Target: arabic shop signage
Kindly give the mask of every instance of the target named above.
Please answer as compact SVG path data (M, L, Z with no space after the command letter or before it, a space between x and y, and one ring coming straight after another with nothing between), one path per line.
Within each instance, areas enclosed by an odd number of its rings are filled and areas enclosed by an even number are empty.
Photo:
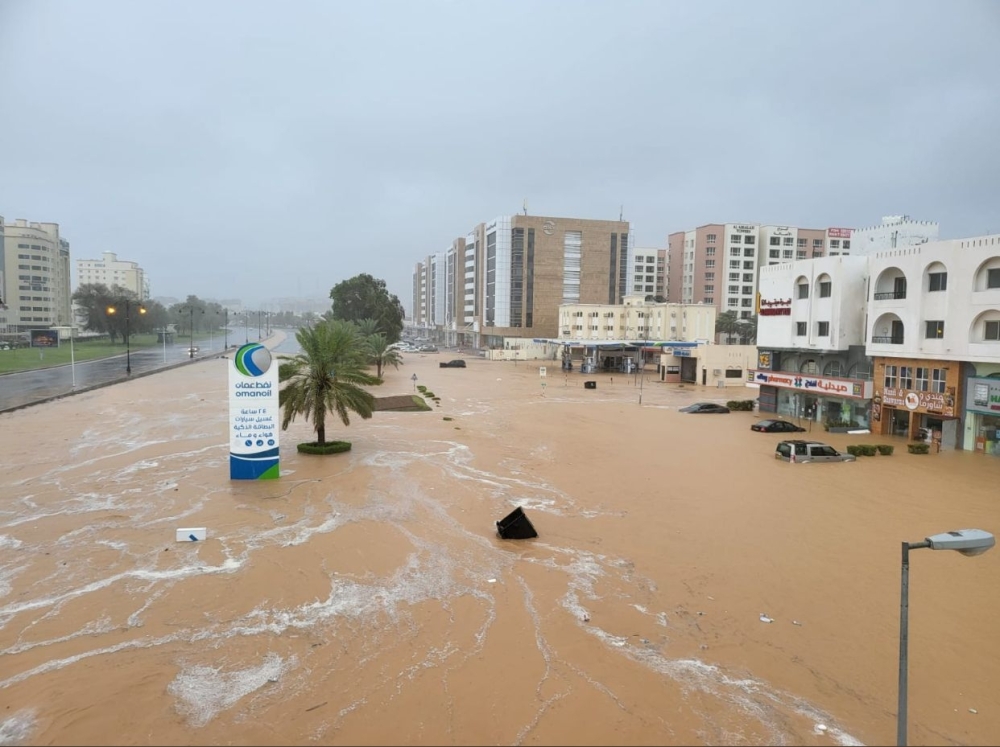
M279 477L279 445L278 441L279 399L278 368L267 347L258 343L250 343L240 347L235 353L229 367L229 413L230 479L273 479Z
M853 229L849 228L828 228L828 234L829 238L843 238L847 239L851 238Z
M865 381L808 375L792 372L777 372L762 370L749 370L747 378L748 383L798 390L816 394L859 399L869 399L872 395L872 381Z
M970 378L968 382L966 398L966 409L970 411L996 415L1000 414L1000 379L984 378Z
M765 316L791 315L792 300L790 299L761 300L759 314Z
M919 410L926 413L950 416L954 416L954 397L946 394L927 391L917 391L885 387L879 393L879 404L896 408L905 408L910 411L915 411Z

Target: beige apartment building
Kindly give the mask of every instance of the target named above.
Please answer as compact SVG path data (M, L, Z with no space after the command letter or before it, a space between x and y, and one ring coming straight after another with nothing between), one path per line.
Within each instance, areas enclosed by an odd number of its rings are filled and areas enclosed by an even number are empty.
M23 219L7 222L0 216L0 326L0 332L8 334L24 333L30 330L70 325L71 319L70 242L60 236L58 223L29 222Z
M560 326L559 340L576 342L635 341L653 342L666 341L692 342L712 340L715 336L716 308L708 304L683 304L647 302L644 295L630 295L625 298L623 304L565 304L559 306Z
M137 298L141 301L150 298L148 280L144 271L136 262L119 260L115 252L103 252L101 260L81 259L76 261L78 285L99 283L108 287L119 286L136 294Z
M447 249L418 263L413 272L412 318L417 329L445 343L481 347L502 347L506 338L556 338L559 333L559 306L564 303L620 303L629 290L631 236L629 222L519 215L501 216L475 227L467 236L455 240Z
M728 223L706 225L687 231L671 234L668 238L668 300L672 302L713 304L720 312L735 311L741 319L755 315L758 273L761 267L783 262L851 253L851 228L808 229L791 226Z

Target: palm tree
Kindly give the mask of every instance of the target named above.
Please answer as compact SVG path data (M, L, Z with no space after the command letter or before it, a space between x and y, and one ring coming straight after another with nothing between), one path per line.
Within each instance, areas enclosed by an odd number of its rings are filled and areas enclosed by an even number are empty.
M302 352L294 356L281 356L282 362L279 367L279 381L285 383L279 394L279 405L283 410L282 429L286 430L297 415L303 415L307 421L311 420L317 435L316 445L323 446L326 442L325 419L327 412L335 413L345 425L349 425L349 413L354 412L364 420L372 417L375 397L360 386L381 384L380 380L366 372L366 346L353 326L339 321L321 321L313 327L304 327L297 330L296 337Z
M717 333L721 333L725 335L725 340L727 344L731 341L731 336L738 332L740 322L735 311L725 311L717 316L715 329Z
M381 333L376 333L366 337L366 342L371 363L376 364L377 376L381 381L383 369L391 365L397 369L402 362L401 356L399 352L396 348L391 347L387 337Z
M755 343L757 334L757 316L753 316L739 321L737 327L737 331L740 337L742 344L746 345Z
M373 335L381 333L376 319L366 318L352 322L360 335L366 339Z

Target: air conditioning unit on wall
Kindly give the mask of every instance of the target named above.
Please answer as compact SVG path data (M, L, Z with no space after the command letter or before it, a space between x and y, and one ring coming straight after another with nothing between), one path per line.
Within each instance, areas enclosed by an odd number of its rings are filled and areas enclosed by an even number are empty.
M722 370L720 369L713 369L713 375L715 376L719 376L722 374Z

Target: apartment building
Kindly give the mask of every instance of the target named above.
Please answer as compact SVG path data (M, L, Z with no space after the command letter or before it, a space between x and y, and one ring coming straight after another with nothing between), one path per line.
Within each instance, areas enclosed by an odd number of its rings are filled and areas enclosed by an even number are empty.
M136 294L137 298L141 301L148 299L150 295L149 283L146 274L136 262L119 260L115 252L103 252L101 260L81 259L76 262L78 285L99 283L108 287L119 286Z
M661 301L666 301L667 285L666 277L667 269L667 253L666 249L648 248L636 248L630 260L630 293L636 295L650 296Z
M447 344L502 347L506 338L554 338L558 336L560 303L620 303L629 290L629 256L633 247L629 222L519 215L500 216L475 227L468 235L454 241L446 251L428 257L415 267L413 278L413 319L431 336Z
M713 304L719 311L734 311L743 319L750 318L755 312L758 272L761 267L796 260L851 253L851 228L808 229L796 227L750 223L707 224L688 231L671 234L668 239L667 299L672 302Z
M869 255L869 305L867 327L867 353L873 358L875 387L872 412L873 433L913 436L922 428L938 434L942 448L975 448L995 454L1000 416L1000 402L993 408L990 397L1000 375L1000 234L957 240L934 241L875 252Z
M21 218L7 223L0 216L0 301L0 326L7 335L56 326L69 326L72 319L71 308L70 245L60 234L58 223L30 222Z
M569 341L677 341L690 342L713 339L715 335L716 310L712 305L698 304L690 305L670 303L660 303L645 301L645 295L627 295L622 304L564 304L559 306L560 331L558 339Z
M868 262L864 257L841 255L788 262L762 267L760 271L757 334L758 359L756 367L749 372L747 382L760 386L759 411L824 423L836 428L869 428L873 392L872 365L865 348Z

